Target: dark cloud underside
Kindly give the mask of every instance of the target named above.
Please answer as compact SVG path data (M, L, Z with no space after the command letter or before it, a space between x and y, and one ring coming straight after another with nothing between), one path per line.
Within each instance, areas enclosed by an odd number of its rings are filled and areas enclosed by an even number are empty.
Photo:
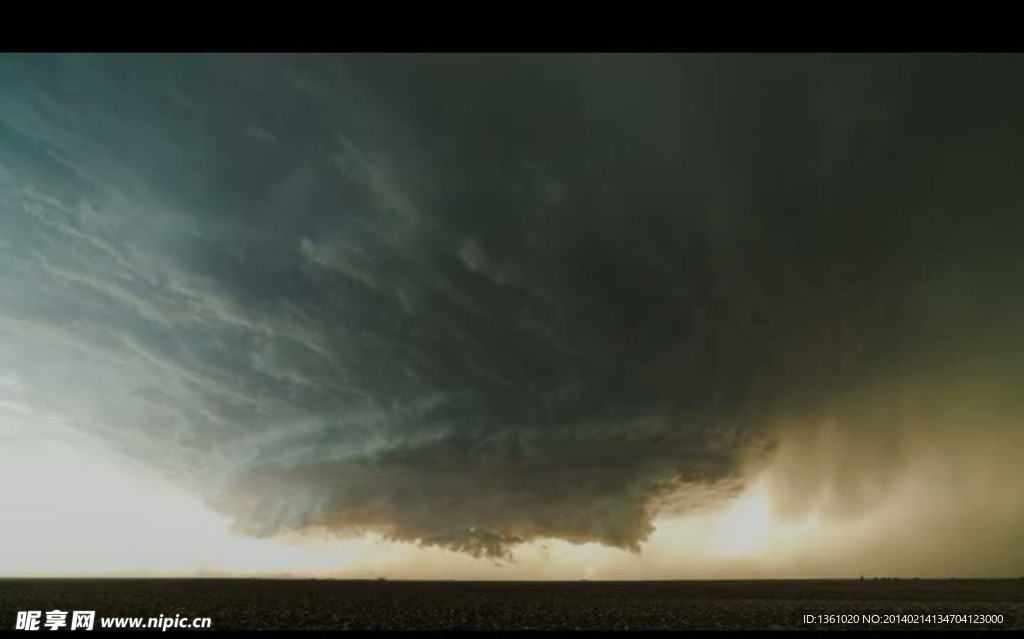
M662 503L693 486L733 490L749 460L766 460L784 428L828 418L853 439L897 432L907 403L953 407L964 376L987 398L991 419L1017 423L1022 366L1020 330L1024 78L1019 57L976 56L438 55L9 56L0 61L0 328L7 337L0 354L46 405L200 492L254 535L301 529L384 530L395 537L496 557L520 541L549 536L637 549ZM888 457L870 453L871 463L846 465L856 478Z

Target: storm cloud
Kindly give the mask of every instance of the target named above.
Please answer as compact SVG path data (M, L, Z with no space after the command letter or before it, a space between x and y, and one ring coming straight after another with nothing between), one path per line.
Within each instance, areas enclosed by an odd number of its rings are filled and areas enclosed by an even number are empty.
M276 55L5 55L0 64L0 368L17 372L20 402L48 412L200 494L248 534L383 532L396 539L502 559L523 541L554 538L639 550L659 513L679 512L737 492L751 468L788 458L775 478L782 512L798 513L825 500L835 512L858 513L927 447L947 454L949 473L972 473L986 462L948 460L955 451L1019 436L1021 425L1024 191L1024 69L1018 56L637 55ZM997 486L1021 480L1012 460L988 457L1004 469Z

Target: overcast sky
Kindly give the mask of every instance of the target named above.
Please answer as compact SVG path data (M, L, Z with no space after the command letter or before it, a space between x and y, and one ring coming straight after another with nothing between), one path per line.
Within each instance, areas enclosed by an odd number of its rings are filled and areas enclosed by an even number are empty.
M524 578L914 575L1015 575L1024 570L1024 423L1024 58L986 55L120 55L10 55L0 58L0 555L0 569L17 574L248 574Z

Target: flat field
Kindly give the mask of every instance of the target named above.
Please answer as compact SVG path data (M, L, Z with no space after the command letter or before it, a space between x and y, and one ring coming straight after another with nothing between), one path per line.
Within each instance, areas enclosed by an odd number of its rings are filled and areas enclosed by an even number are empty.
M105 617L154 617L211 618L211 629L797 629L891 628L896 629L985 628L1024 628L1024 580L813 580L598 582L333 581L329 580L214 579L0 579L0 628L14 628L18 610L28 610L51 611L95 610L97 630Z

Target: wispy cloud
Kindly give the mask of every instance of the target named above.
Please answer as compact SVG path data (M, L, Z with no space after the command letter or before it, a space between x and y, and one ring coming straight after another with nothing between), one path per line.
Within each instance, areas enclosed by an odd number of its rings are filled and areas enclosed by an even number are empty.
M783 516L823 508L837 516L854 516L916 467L917 449L963 476L992 461L992 486L1008 486L1021 476L1010 458L979 453L958 457L972 438L985 451L1019 423L1013 389L1020 376L1019 220L1005 215L1024 200L1009 166L1020 165L1021 97L1000 80L1005 60L945 65L904 58L702 56L256 56L20 56L0 62L0 77L11 89L0 105L0 242L0 366L7 413L42 406L66 414L70 424L195 489L252 535L373 530L399 540L503 559L526 541L553 538L637 551L652 536L657 517L736 494L751 471L775 463L774 485ZM1000 529L1017 530L1021 520L1013 510ZM963 415L960 425L938 426L942 415Z

